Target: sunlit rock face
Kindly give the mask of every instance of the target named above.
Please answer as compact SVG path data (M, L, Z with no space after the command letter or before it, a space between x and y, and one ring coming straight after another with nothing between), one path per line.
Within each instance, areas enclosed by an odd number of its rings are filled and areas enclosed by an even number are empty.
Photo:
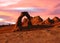
M40 16L36 16L32 18L31 21L32 25L40 25L43 20Z
M22 26L28 26L28 19L26 18L24 18L22 22Z
M54 21L52 19L48 18L46 20L41 23L45 25L46 23L46 25L50 25L54 23Z
M60 22L60 18L56 17L53 18L54 23Z
M28 22L29 22L28 18L24 18L22 22L22 26L28 26ZM30 21L34 18L32 16ZM31 21L31 23L32 23L32 22Z
M44 20L39 16L34 16L36 17L31 17L31 21L32 25L54 25L58 23L59 21L60 23L60 19L58 17L54 17L53 19L48 18L45 20ZM28 26L28 21L30 21L26 18L24 18L23 23L22 22L23 26Z
M32 25L40 25L43 20L40 16L34 16L36 17L31 17L31 21ZM28 26L28 21L30 21L26 18L24 18L23 21L23 25Z

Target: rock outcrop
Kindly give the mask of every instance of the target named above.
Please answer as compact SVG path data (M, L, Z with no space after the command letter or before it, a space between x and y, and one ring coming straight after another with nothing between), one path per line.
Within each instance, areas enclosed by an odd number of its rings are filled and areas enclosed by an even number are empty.
M58 17L54 17L52 20L54 21L54 23L60 22L60 19Z
M31 21L32 25L54 25L58 23L59 21L60 23L60 19L57 17L52 18L54 19L47 18L47 19L43 21L43 19L39 16L34 16L36 17L31 17ZM23 22L23 26L28 26L28 19L26 18L24 18Z
M44 26L47 25L48 26L54 25L56 23L60 22L60 19L58 17L54 17L53 19L47 18L46 20L43 21L43 19L39 16L32 17L28 14L28 12L23 12L21 13L21 16L19 16L18 20L17 20L16 27L23 29L21 27L23 26L24 27L26 26L26 27L36 26L36 25L39 26L40 25L40 26L43 26L44 25ZM26 16L27 18L24 18L23 21L22 21L22 18L25 16ZM22 22L21 22L22 21Z
M37 17L33 17L31 20L32 25L40 25L43 20L40 16L35 16Z
M15 28L19 28L21 31L22 27L22 19L25 15L27 17L28 21L28 26L32 25L31 24L31 17L28 12L21 12L21 14L18 18L16 23ZM25 22L25 21L24 20L24 22ZM27 22L26 21L26 23L27 23Z
M32 25L40 25L41 23L42 21L43 23L43 19L39 16L34 16L36 17L31 17L31 21ZM28 26L28 21L30 21L26 18L24 18L23 21L23 26Z
M48 18L46 20L41 23L45 25L50 25L54 23L54 21L52 19Z

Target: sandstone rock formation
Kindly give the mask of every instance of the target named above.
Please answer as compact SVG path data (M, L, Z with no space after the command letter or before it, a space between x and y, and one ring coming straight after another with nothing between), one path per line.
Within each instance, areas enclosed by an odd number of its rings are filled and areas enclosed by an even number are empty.
M41 23L45 25L50 25L54 23L54 21L52 19L48 18L46 20Z
M54 17L53 19L54 23L60 22L60 19L58 17Z
M21 14L18 18L15 28L19 28L21 31L22 27L22 19L25 15L27 17L28 21L28 26L32 25L31 22L31 18L28 12L21 12Z
M31 20L32 25L40 25L43 20L40 16L35 16L37 17L33 17Z
M39 16L34 16L36 17L31 17L31 21L32 25L40 25L41 23L42 21L43 23L43 19ZM28 26L28 21L30 21L26 18L24 18L23 21L23 26Z
M27 13L29 12L22 12L20 16L18 18L15 28L19 27L17 28L22 29L22 27L26 27L24 26L29 27L33 26L31 25L36 26L34 25L40 26L38 25L43 26L43 25L46 26L44 25L50 26L58 22L60 22L60 19L57 17L52 18L54 19L47 18L47 19L43 21L43 19L39 16L32 17ZM22 22L22 18L25 16L28 18L24 18Z

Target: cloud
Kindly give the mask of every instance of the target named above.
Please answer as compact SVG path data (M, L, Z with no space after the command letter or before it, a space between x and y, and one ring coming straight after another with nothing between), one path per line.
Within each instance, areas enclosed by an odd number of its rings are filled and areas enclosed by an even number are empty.
M16 23L10 20L13 20L13 18L9 16L1 15L0 16L0 25L5 25L14 24Z
M53 15L60 15L60 9L56 9L50 13Z
M0 7L8 6L14 4L18 3L18 2L22 0L0 0Z
M8 20L9 21L13 19L12 17L4 15L0 15L0 20Z
M0 18L0 22L3 21L5 20L2 18Z
M4 25L15 24L15 22L4 21L6 22L2 21L4 22L0 22L0 25Z
M21 12L25 11L30 12L44 12L48 10L45 8L41 8L29 7L19 7L17 8L10 8L4 9L0 9L2 11L9 11L13 12L11 11Z
M56 5L55 8L60 7L60 3Z
M60 3L59 3L53 8L55 9L51 12L50 13L50 14L55 15L60 15Z

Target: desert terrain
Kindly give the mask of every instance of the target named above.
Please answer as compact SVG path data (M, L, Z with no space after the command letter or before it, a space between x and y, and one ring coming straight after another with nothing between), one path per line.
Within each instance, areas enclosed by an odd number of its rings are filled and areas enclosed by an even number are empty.
M14 29L15 24L13 25L4 25L0 26L0 43L60 43L60 19L57 19L56 17L53 19L51 20L54 20L54 24L49 18L43 21L42 19L37 16L38 17L34 17L31 21L33 25L34 25L36 26L32 26L30 29L26 28L25 31L23 28L22 31ZM23 26L27 26L28 24L27 25L28 20L26 19L24 19L23 24ZM28 30L27 31L27 29L28 29ZM12 31L13 30L15 31Z

